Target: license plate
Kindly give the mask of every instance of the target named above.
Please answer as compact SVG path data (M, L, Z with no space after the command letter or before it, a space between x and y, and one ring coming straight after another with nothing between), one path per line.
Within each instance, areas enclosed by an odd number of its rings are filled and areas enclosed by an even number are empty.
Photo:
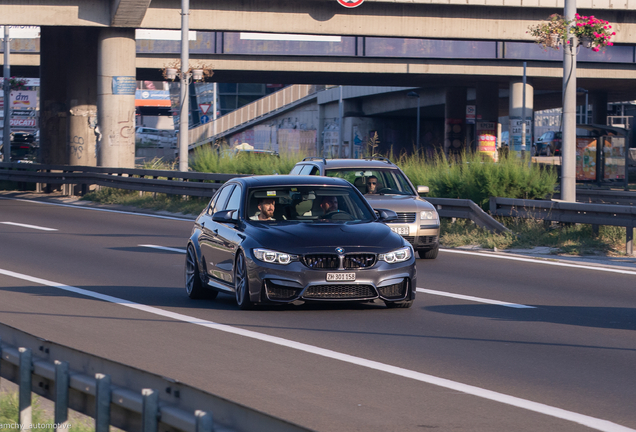
M394 226L396 227L391 227L391 230L396 233L402 235L409 235L409 227L407 226Z
M355 281L355 273L327 273L326 277L326 281Z

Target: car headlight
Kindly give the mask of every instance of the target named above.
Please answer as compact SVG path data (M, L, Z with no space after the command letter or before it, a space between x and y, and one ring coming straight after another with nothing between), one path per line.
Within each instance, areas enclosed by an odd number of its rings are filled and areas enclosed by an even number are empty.
M421 211L420 214L420 219L423 220L436 220L438 219L437 212L434 210L428 210L426 211Z
M285 265L289 264L290 262L298 260L298 256L281 252L265 249L258 248L253 250L254 255L258 260L269 263L273 263Z
M406 261L410 259L412 255L412 251L410 246L407 246L388 253L378 255L378 260L384 261L388 263L397 263Z

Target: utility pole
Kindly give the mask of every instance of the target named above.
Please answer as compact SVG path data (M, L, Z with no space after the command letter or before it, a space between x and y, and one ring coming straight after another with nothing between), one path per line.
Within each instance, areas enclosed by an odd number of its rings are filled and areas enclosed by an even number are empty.
M527 79L526 74L527 62L523 61L523 76L522 83L523 87L522 98L522 123L521 140L521 144L522 154L526 155L525 154L526 148L527 147L526 142L527 139L526 134L526 91ZM530 145L529 151L531 156L533 155L531 153L532 145Z
M188 171L189 121L189 81L190 77L189 70L189 0L182 0L181 23L181 63L180 86L180 106L179 139L179 171L186 172Z
M576 37L569 37L564 46L563 71L563 130L562 153L561 178L561 200L569 202L576 202L576 83L576 67L577 61L576 54L577 42ZM576 12L576 0L565 0L564 16L566 20L570 21L574 20ZM568 26L568 36L569 32L570 26Z
M3 146L4 162L10 162L11 151L10 132L10 73L10 50L9 27L8 25L4 25L4 65L3 70L4 110L3 139Z

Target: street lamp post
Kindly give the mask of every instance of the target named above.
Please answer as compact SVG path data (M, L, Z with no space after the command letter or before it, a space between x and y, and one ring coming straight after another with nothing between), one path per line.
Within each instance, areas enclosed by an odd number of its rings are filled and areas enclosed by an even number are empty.
M416 150L419 157L420 151L420 96L417 92L413 91L412 91L407 94L407 97L413 98L417 98L417 107L416 134Z
M180 86L180 106L179 139L179 171L183 172L188 171L188 151L189 139L188 135L189 115L189 81L191 74L189 74L189 0L181 0L182 7L181 16L181 63Z
M561 200L568 202L576 202L576 67L577 63L576 52L576 37L570 37L564 47L563 70L563 113L562 162L561 191ZM564 15L566 20L573 21L576 13L576 0L565 0Z
M9 26L5 24L4 29L4 62L3 71L4 113L3 138L3 146L4 162L10 162L11 153L10 146L11 148L10 135L10 90L10 63L9 59L10 53Z

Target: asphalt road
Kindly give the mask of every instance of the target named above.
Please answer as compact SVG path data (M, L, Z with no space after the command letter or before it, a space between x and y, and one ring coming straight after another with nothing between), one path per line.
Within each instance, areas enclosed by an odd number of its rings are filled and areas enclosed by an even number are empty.
M173 378L309 428L321 431L537 431L636 430L636 267L620 274L592 268L563 266L554 261L512 260L500 257L442 251L435 261L418 260L418 287L423 289L410 310L388 309L382 304L297 306L240 312L231 296L221 295L215 300L189 301L183 287L184 247L193 222L0 198L0 321L46 339ZM38 278L153 307L142 311L47 285L29 278ZM164 316L164 310L199 319L199 325Z

